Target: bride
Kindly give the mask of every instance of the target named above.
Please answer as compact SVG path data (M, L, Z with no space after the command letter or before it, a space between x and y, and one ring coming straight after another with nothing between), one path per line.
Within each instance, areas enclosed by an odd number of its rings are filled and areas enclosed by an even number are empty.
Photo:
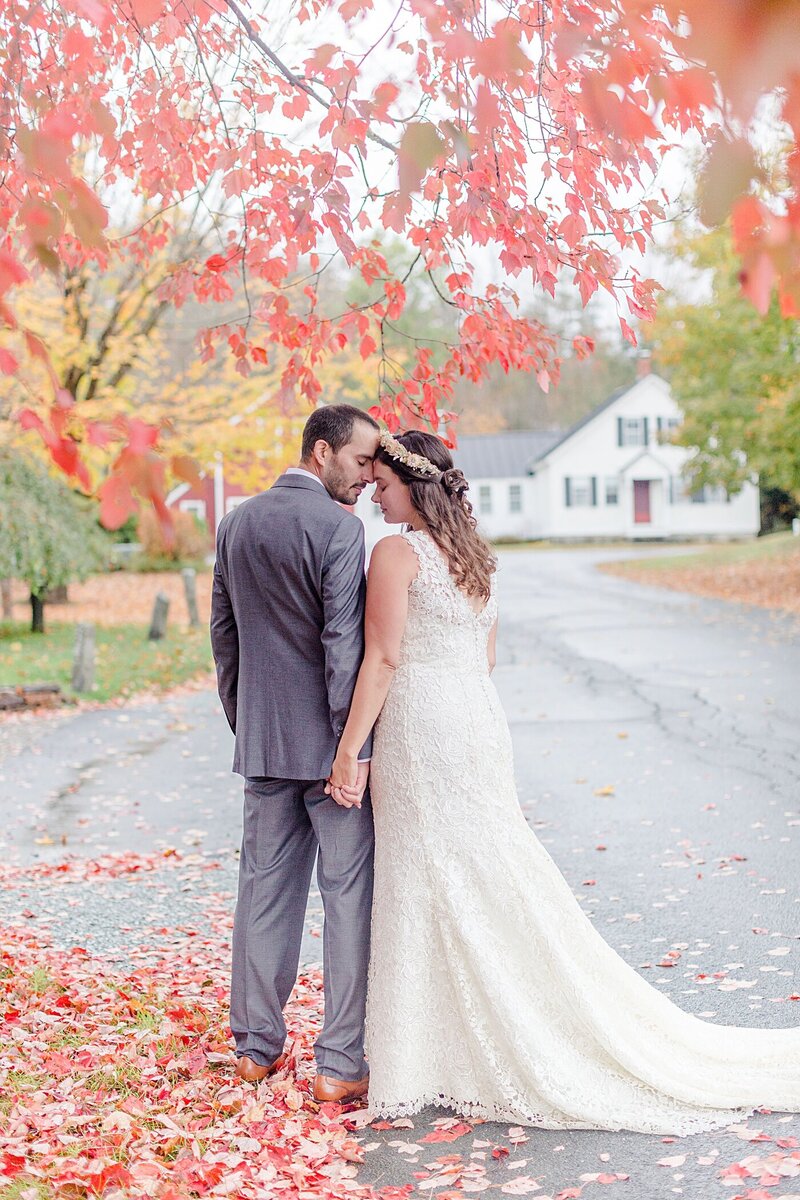
M368 581L365 655L329 785L340 803L355 793L358 751L377 719L371 777L376 843L372 944L367 1011L367 1052L370 1064L369 1109L377 1117L408 1115L427 1105L444 1105L462 1114L550 1128L591 1128L682 1135L726 1125L757 1107L800 1111L800 1030L748 1029L715 1025L685 1013L623 961L596 931L522 814L516 795L509 728L490 674L494 665L497 618L493 553L477 532L465 481L440 438L411 431L396 439L384 432L374 464L375 501L389 524L403 523L407 531L379 541L372 555Z

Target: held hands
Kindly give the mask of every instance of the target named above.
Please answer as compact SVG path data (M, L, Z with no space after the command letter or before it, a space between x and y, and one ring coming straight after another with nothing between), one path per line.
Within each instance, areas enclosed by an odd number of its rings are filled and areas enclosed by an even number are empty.
M369 762L357 762L356 758L343 752L340 748L335 758L330 776L325 786L325 792L331 796L338 805L347 808L355 807L360 808L368 780L370 766Z

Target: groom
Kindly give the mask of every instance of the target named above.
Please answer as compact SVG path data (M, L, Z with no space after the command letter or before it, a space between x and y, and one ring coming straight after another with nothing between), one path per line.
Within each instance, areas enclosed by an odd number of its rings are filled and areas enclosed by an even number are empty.
M325 795L325 786L348 713L363 652L364 580L364 534L360 520L339 505L352 505L372 478L372 461L381 431L365 412L346 404L318 408L305 424L300 466L288 469L269 490L244 502L224 518L218 530L212 597L211 636L221 702L236 739L233 770L245 777L243 833L233 940L231 1019L240 1078L257 1083L280 1067L286 1032L283 1010L296 979L310 879L315 859L325 918L323 940L325 1021L315 1045L317 1072L313 1094L318 1101L345 1101L367 1093L368 1077L363 1045L373 868L373 826L367 782L371 744L361 752L357 797Z

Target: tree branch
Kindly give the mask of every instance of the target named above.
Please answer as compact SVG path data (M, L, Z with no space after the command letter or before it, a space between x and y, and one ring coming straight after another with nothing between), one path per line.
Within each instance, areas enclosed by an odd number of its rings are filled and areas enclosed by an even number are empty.
M248 38L293 86L303 91L317 103L329 110L332 106L324 97L320 95L303 79L290 70L257 33L249 20L241 10L235 0L226 0L226 4L238 21ZM368 139L380 145L394 154L398 154L398 148L377 134L369 130L366 135Z

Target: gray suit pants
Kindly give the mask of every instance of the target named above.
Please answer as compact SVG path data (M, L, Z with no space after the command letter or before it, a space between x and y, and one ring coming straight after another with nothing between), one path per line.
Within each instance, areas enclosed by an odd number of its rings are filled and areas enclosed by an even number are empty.
M243 836L233 937L231 1020L237 1056L246 1055L265 1066L282 1053L287 1032L282 1012L296 980L310 880L316 856L318 884L324 907L323 943L325 1022L314 1047L318 1072L345 1080L361 1079L368 1073L364 1058L364 1023L373 879L373 820L368 791L360 809L339 807L324 791L324 782L255 778L245 779Z

